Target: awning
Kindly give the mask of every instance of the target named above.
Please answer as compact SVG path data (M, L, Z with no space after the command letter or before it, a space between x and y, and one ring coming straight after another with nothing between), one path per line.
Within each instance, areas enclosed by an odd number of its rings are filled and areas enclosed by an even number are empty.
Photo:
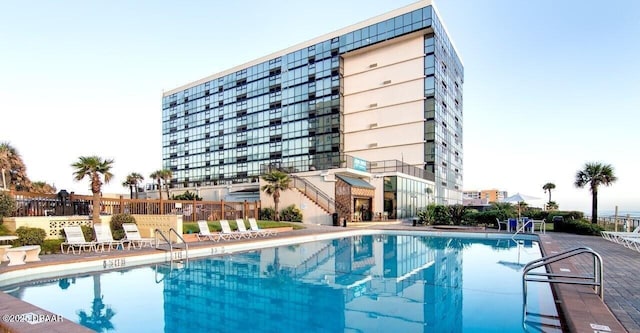
M341 175L337 175L335 176L339 178L348 184L353 187L368 189L374 189L376 188L364 180L357 178L349 177Z

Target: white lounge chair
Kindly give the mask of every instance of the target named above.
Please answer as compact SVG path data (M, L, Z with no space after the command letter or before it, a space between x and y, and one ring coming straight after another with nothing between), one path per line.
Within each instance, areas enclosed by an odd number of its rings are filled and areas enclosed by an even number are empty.
M236 218L236 223L238 231L237 231L242 237L247 238L254 238L258 236L255 232L246 229L246 225L244 223L244 219L238 218L237 220Z
M78 254L84 250L91 250L96 251L96 242L90 241L86 241L84 235L80 226L69 226L63 227L64 233L65 233L66 241L60 244L62 253L66 253L70 251L74 254L76 253L75 250L78 249ZM64 250L66 245L66 252Z
M635 249L636 251L640 252L640 237L622 237L621 240L622 244L631 249Z
M197 221L200 231L197 235L198 240L200 241L204 240L219 241L221 238L219 233L211 233L210 228L209 230L208 222L204 220L199 220L201 221Z
M239 239L243 236L240 233L232 231L230 227L229 222L226 220L220 220L221 230L222 228L221 235L222 239Z
M625 242L624 238L633 238L640 237L640 225L630 232L624 232L602 231L601 234L604 239L611 241L618 243L623 243Z
M132 245L135 248L141 248L146 246L153 247L154 238L145 238L141 237L138 227L135 223L123 223L123 228L125 233L125 237L128 242L128 248L130 249Z
M255 218L249 218L248 220L250 225L250 229L258 235L262 236L263 237L267 236L276 235L276 234L277 233L272 230L266 229L260 229Z
M106 245L109 252L112 249L124 249L125 240L114 240L112 234L110 226L107 224L94 224L93 228L96 236L96 250L100 249L103 253Z

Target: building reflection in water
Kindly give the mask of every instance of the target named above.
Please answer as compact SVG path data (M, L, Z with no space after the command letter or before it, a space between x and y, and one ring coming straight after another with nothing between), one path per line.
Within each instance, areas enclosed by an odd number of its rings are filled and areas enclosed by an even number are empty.
M460 244L446 238L374 235L301 244L190 262L187 268L165 272L164 282L165 332L190 332L195 331L226 332L245 331L249 324L252 332L434 332L462 332L462 257Z

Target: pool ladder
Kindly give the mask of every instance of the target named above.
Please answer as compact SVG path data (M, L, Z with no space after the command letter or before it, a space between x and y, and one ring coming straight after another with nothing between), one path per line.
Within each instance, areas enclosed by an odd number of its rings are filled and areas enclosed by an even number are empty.
M536 282L559 283L585 285L593 286L594 290L602 300L604 299L603 278L603 266L601 256L590 248L586 247L579 247L567 251L550 256L540 258L526 264L523 269L523 312L525 320L527 315L527 282ZM593 256L593 274L589 275L562 274L556 273L549 273L531 272L531 270L548 265L553 263L585 253Z
M184 238L173 228L169 228L169 236L174 233L176 237L182 241L182 244L184 244L185 256L186 257L182 258L182 251L176 252L176 255L174 255L174 244L166 236L161 230L155 229L154 233L155 235L155 239L156 249L161 249L166 251L166 249L159 247L159 236L169 245L170 259L171 263L175 260L180 260L184 259L187 265L189 257L188 252L188 245Z

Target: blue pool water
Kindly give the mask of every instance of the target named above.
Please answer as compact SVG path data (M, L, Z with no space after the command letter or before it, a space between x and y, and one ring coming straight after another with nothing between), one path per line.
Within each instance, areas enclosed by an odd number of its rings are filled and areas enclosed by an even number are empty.
M372 235L313 242L221 256L190 260L187 264L162 264L64 278L25 284L13 289L12 295L98 331L111 332L483 332L524 332L522 309L522 265L540 256L539 245L531 240L519 245L509 239L502 240L389 235ZM530 283L529 288L528 310L527 325L535 331L560 331L552 326L540 326L536 318L556 318L557 314L548 284Z

